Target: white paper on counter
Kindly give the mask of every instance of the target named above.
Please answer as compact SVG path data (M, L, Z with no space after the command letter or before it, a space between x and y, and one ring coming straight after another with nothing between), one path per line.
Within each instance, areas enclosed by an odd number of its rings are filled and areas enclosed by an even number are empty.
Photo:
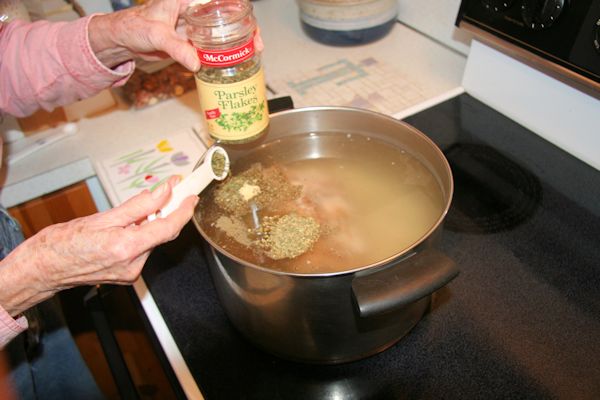
M190 130L166 135L160 139L142 143L137 146L115 152L114 156L103 159L96 163L96 171L110 201L115 206L146 189L152 190L173 175L179 175L183 178L193 171L194 167L206 148L194 133Z

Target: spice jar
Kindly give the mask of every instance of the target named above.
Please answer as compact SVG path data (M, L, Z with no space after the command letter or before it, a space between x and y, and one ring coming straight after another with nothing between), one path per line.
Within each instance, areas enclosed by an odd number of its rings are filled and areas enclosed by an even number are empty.
M225 143L244 143L255 139L265 132L269 122L264 76L259 53L255 52L254 41L257 26L251 3L247 0L212 0L206 3L190 6L185 13L188 37L196 48L202 66L196 74L196 82L200 100L201 111L206 121L209 134L216 140Z

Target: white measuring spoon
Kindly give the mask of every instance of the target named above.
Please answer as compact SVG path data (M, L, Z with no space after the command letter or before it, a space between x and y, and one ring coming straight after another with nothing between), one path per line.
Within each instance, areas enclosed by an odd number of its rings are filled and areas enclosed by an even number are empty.
M222 147L218 146L213 146L202 156L204 160L195 170L172 189L171 197L168 203L161 209L157 212L148 216L147 220L152 221L158 218L164 218L179 207L182 201L190 195L197 195L204 189L214 180L224 180L228 174L230 163L228 155ZM224 157L223 171L214 171L212 162L215 154L219 154Z

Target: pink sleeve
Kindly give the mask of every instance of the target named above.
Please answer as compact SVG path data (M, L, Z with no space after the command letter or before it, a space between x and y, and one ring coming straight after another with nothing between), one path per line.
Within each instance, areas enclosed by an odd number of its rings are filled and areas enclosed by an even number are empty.
M1 306L0 308L0 350L4 348L8 342L9 342L20 333L26 329L27 329L28 325L27 319L23 316L16 319L12 318Z
M6 24L0 24L0 111L20 117L28 115L40 108L51 110L55 107L71 103L91 96L108 87L121 85L129 78L134 68L133 60L110 70L100 62L91 50L88 38L88 25L93 15L70 22L57 22L39 21L32 23L17 21Z

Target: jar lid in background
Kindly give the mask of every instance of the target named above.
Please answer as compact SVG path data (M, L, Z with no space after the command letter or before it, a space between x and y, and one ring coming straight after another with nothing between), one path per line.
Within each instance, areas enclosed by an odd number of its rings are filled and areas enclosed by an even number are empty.
M372 28L386 23L396 18L398 10L397 0L298 0L298 5L300 9L300 17L303 22L316 28L334 31L351 31Z

